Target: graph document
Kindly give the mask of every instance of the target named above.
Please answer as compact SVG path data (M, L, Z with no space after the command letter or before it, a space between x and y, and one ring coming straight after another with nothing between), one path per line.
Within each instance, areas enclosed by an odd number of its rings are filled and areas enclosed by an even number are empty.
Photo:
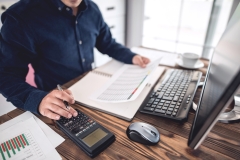
M40 147L34 139L30 131L27 131L23 133L5 141L6 142L2 142L1 145L0 149L1 155L3 160L10 159L31 159L29 158L36 159L43 159L46 157Z
M146 68L142 68L136 65L126 65L126 64L120 68L118 72L114 74L108 82L101 88L92 95L91 98L98 101L107 102L123 102L132 101L136 99L148 82L152 73L156 69L158 65L159 59L156 60L152 62L153 63L148 64Z
M4 130L0 133L0 159L5 160L34 160L57 159L61 159L61 158L47 138L43 132L37 124L33 117L32 117L27 120L22 122L20 122Z

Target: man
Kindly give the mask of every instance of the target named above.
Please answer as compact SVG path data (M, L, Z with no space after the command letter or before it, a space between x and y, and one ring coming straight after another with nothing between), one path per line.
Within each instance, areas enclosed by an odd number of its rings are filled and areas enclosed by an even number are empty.
M1 31L0 73L0 92L11 102L18 107L56 120L63 116L70 119L73 116L77 116L77 112L72 108L67 110L62 100L64 100L71 104L74 104L74 99L69 89L63 92L57 90L49 91L55 88L57 84L63 84L85 72L92 69L91 65L94 61L93 56L93 48L95 47L101 52L120 61L130 64L135 64L144 67L149 63L149 59L133 53L128 49L117 43L112 38L110 31L103 18L96 4L89 0L22 0L12 6L4 13L1 18L3 25ZM35 71L35 82L39 88L34 88L25 82L25 78L28 71L28 64L31 63Z

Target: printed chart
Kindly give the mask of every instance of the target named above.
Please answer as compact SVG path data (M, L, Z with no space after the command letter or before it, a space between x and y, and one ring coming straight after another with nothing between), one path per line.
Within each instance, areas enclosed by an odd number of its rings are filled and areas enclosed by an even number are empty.
M159 59L150 64L145 68L140 68L139 66L133 65L125 65L116 73L113 76L109 82L99 90L90 97L94 99L94 100L106 102L125 102L135 100L147 83L153 70L158 66Z
M42 152L40 147L35 141L30 131L27 131L23 133L11 138L12 139L6 139L5 141L1 142L0 143L0 159L7 160L9 159L14 160L14 159L18 160L37 159L41 159L45 157L43 152Z

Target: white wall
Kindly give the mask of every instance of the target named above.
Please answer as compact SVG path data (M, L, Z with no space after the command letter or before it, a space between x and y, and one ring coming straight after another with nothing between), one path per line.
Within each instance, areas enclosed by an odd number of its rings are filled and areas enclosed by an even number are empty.
M143 25L144 15L144 8L145 0L129 0L131 1L127 1L127 21L126 30L127 28L126 37L126 46L130 48L134 47L135 46L141 46L142 42Z

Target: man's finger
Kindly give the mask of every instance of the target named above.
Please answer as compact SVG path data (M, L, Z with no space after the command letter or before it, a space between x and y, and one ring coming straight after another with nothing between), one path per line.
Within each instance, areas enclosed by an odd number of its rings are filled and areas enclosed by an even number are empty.
M58 114L59 115L67 118L71 118L72 116L72 114L65 110L63 108L56 105L52 103L48 105L50 106L48 107L50 111L51 111Z
M63 100L57 98L53 98L51 101L51 103L52 103L66 110L67 111L68 110L65 105L63 101Z
M144 64L143 60L141 56L137 57L138 59L137 58L138 64L139 66L143 67L144 65Z
M71 104L74 104L75 102L76 101L72 98L74 97L72 97L67 93L63 91L55 90L53 91L56 98L67 101L68 102Z
M147 57L142 57L144 63L147 64L150 62L150 59L146 58Z
M47 109L43 110L42 112L40 112L42 115L47 117L51 119L58 120L60 119L60 116L58 114L54 113L51 111Z
M70 107L69 111L75 118L78 114L77 111L73 108L71 107Z
M75 117L77 116L77 112L78 111L74 110L71 106L68 110L62 100L55 98L56 99L52 100L52 103L60 107L66 111L70 113Z
M74 100L74 97L71 91L69 90L64 90L64 92L68 93Z

